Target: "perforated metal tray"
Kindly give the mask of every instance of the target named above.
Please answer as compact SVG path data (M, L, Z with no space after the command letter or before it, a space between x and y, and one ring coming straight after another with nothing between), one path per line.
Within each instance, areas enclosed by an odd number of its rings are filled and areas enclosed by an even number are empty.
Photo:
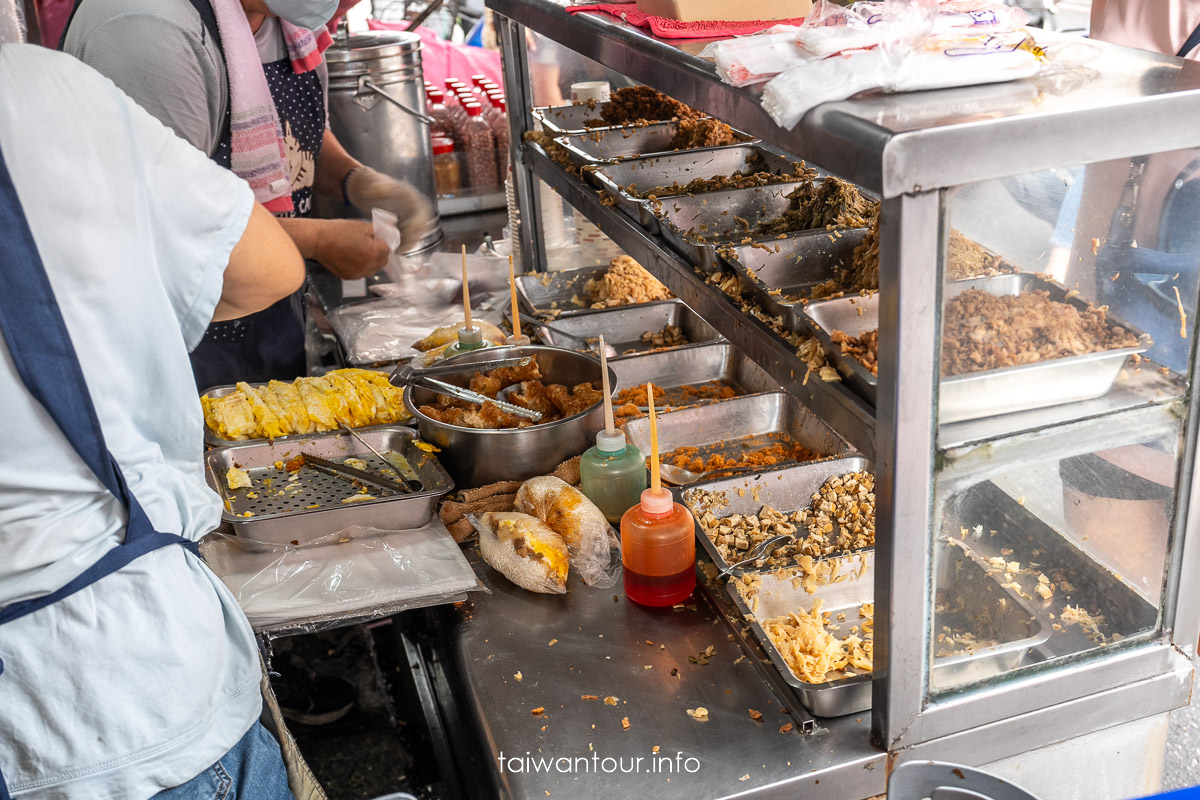
M342 502L360 494L358 485L308 466L295 473L286 472L286 462L306 452L338 463L352 456L364 460L367 471L380 471L384 467L366 446L344 432L313 435L288 441L237 444L210 451L206 456L206 479L225 504L223 519L232 525L237 533L251 539L279 544L306 542L353 525L391 530L416 529L429 521L440 497L451 490L454 484L435 457L415 446L416 434L409 428L393 426L359 431L365 440L386 456L399 455L408 466L392 464L403 477L421 481L422 491L403 494L374 485L366 487L373 500ZM248 472L253 485L249 488L230 490L226 478L228 469L235 466ZM274 466L281 461L285 469Z

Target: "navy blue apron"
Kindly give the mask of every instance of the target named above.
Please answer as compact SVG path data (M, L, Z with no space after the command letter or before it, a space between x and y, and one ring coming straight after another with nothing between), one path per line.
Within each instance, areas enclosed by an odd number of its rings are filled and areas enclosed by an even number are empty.
M123 504L128 516L125 540L60 589L48 595L0 607L0 625L43 609L106 577L141 556L165 546L180 544L198 554L196 543L175 534L156 531L127 484L120 469L105 443L103 433L72 343L3 156L0 151L0 244L0 328L18 374L32 396L44 407L82 459L105 486ZM0 771L0 800L10 800L8 789ZM0 659L0 677L4 665Z
M303 293L303 289L264 310L238 319L212 323L191 358L197 386L201 390L238 381L263 382L273 379L290 380L305 374ZM288 57L262 65L289 149L292 178L304 169L313 170L320 154L325 126L324 94L316 70L296 74ZM311 174L292 194L294 210L277 216L310 217L312 205L312 178ZM229 141L223 140L214 156L218 164L230 152ZM297 158L298 152L312 157Z

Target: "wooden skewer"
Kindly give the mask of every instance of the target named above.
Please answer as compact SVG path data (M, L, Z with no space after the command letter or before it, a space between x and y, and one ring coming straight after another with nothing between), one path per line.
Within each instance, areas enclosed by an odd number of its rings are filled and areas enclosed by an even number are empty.
M518 298L516 288L513 261L513 256L509 255L508 260L511 301L512 323L514 336L522 336L522 331L519 310Z
M659 449L656 412L653 397L653 384L648 382L646 386L649 405L649 413L651 436L651 490L657 494L661 489Z
M602 373L602 389L604 400L605 426L606 432L611 437L615 432L615 428L610 385L605 343L603 333L599 338L599 344Z
M473 328L470 303L466 255L466 248L464 243L461 250L462 256L462 282L465 324L465 329L469 331Z

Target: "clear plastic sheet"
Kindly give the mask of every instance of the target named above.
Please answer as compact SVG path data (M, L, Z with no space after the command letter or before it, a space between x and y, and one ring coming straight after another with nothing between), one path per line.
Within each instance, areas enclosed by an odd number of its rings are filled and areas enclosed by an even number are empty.
M517 511L532 515L540 519L563 538L570 555L570 565L585 583L596 588L612 588L621 572L621 554L617 537L601 511L579 490L554 476L541 476L527 480L517 492L514 503Z
M470 591L485 590L444 525L436 518L422 528L400 531L383 531L355 526L299 546L269 544L226 535L211 535L201 542L201 554L237 599L255 630L287 629L293 632L307 632L352 620L356 621L387 616L406 610L454 601Z

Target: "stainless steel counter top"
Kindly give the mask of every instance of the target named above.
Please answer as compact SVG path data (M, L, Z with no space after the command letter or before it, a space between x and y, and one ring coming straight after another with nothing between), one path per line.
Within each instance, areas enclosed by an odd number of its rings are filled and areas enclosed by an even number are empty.
M780 712L787 701L770 689L702 586L683 609L646 609L626 600L620 585L608 590L590 588L572 577L565 595L535 595L511 584L472 553L468 556L492 595L477 595L454 611L447 644L467 691L463 701L492 753L487 767L504 798L618 798L651 796L722 798L735 796L855 799L884 791L884 755L869 745L870 714L818 720L814 733L799 733L807 715L797 705L798 717ZM707 708L708 721L692 719L686 709ZM715 652L704 664L690 661L711 646ZM750 718L750 708L762 713L761 722Z

